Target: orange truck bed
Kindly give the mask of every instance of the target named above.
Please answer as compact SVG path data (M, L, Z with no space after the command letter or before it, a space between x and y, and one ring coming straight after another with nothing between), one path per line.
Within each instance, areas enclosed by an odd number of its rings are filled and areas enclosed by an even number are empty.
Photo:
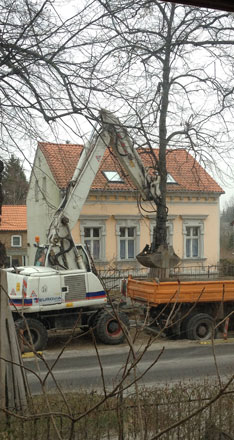
M127 296L136 301L144 302L152 306L156 306L160 304L177 303L186 303L207 302L234 301L234 280L202 281L180 281L165 282L147 281L134 279L130 276L128 279L127 288Z

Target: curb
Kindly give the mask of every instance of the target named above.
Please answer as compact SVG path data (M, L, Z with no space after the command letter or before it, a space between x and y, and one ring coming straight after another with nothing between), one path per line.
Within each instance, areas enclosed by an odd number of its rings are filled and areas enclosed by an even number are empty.
M32 352L26 352L28 353L23 353L22 356L22 358L32 358L37 356ZM41 351L39 351L36 353L41 355L44 353Z
M211 345L212 343L216 344L229 343L234 343L234 338L231 338L227 339L216 339L212 341L210 340L204 341L200 341L199 344L204 345Z

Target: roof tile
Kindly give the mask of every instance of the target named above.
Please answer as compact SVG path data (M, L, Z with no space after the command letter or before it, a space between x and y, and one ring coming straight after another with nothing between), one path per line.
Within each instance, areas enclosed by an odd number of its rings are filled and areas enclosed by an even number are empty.
M177 150L168 150L167 155L167 170L177 183L172 183L167 185L168 192L204 192L223 193L223 190L207 172L186 150L179 149ZM65 188L72 177L77 163L83 148L83 145L71 144L63 144L43 143L39 142L39 147L43 153L59 188ZM105 152L98 172L94 180L91 188L92 190L119 191L135 191L135 188L126 172L122 168L110 147ZM125 183L115 182L108 182L101 171L118 171ZM141 156L143 162L146 167L152 164L147 149L138 148L138 152ZM154 149L156 156L158 155L158 150Z
M26 231L27 229L27 216L26 205L3 205L2 208L2 212L0 226L0 231Z

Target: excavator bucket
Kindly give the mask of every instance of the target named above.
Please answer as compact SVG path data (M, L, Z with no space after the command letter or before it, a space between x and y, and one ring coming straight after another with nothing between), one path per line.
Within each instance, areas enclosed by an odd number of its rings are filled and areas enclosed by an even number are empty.
M140 264L146 267L151 268L170 268L174 267L179 263L180 259L175 253L173 247L171 246L166 247L162 246L160 246L156 251L146 250L144 250L136 256L137 259Z

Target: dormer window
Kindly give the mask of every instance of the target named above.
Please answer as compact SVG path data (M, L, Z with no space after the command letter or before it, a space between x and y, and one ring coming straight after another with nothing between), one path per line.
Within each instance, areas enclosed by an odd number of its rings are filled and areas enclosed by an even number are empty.
M167 184L173 183L171 184L177 184L177 183L173 177L172 178L171 174L167 173Z
M103 175L104 175L108 182L113 183L124 183L123 179L121 177L118 172L114 171L103 171Z

